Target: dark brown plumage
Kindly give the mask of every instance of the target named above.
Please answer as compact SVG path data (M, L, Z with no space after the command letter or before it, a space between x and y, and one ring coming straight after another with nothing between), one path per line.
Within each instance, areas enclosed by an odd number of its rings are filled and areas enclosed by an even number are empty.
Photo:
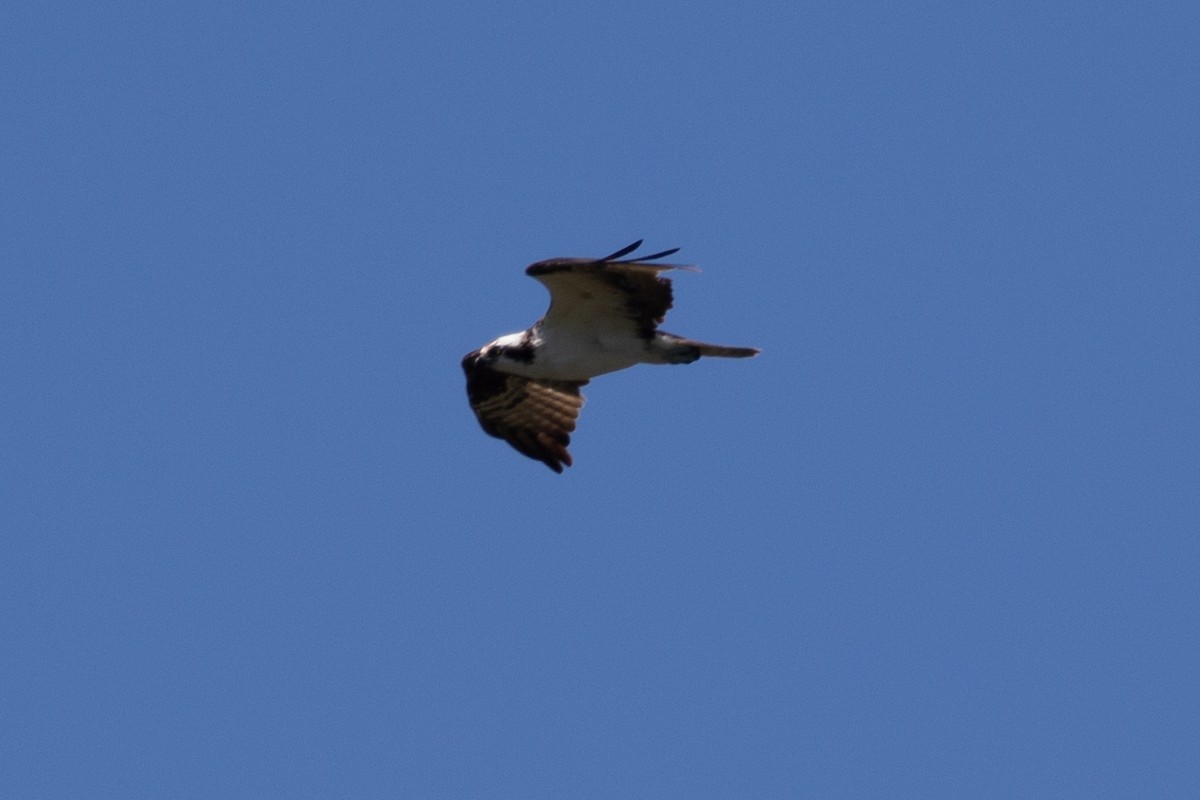
M557 473L573 463L567 448L584 400L579 389L588 381L538 381L500 372L482 363L476 351L463 358L462 365L466 375L469 401L483 430L490 435L507 441L521 453L545 464Z
M640 240L603 258L554 258L531 264L525 271L548 289L552 301L545 315L526 331L506 334L462 359L470 403L483 430L559 473L573 462L567 448L584 400L579 390L593 377L640 364L686 364L706 356L745 358L759 354L757 349L709 344L657 330L673 302L672 283L660 274L689 266L648 262L676 253L678 247L640 258L623 259L641 245Z

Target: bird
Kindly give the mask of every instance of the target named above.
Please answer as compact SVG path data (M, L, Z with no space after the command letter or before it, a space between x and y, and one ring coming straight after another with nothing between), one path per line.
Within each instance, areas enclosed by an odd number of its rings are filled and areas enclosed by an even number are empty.
M697 271L692 265L657 262L679 251L679 247L640 257L626 258L643 244L639 240L602 258L560 257L533 263L524 271L548 288L552 301L546 314L528 329L500 337L463 357L461 364L465 374L468 400L483 430L559 474L574 462L567 448L585 399L579 390L593 378L640 364L689 364L703 357L744 358L759 355L758 348L725 346L696 341L657 329L673 302L672 283L660 273L678 269Z

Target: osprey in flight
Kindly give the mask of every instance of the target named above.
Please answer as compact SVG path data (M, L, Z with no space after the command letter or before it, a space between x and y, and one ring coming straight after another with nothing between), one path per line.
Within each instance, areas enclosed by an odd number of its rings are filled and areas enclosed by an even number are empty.
M706 344L657 330L672 302L672 283L658 273L686 266L649 262L676 253L678 247L641 258L622 259L642 245L640 240L601 259L557 258L533 263L525 272L545 284L551 295L551 305L545 316L525 331L503 336L462 358L469 401L485 433L505 440L522 454L542 462L559 474L573 463L567 448L584 400L579 389L593 377L640 364L685 364L706 356L741 358L758 355L759 349Z

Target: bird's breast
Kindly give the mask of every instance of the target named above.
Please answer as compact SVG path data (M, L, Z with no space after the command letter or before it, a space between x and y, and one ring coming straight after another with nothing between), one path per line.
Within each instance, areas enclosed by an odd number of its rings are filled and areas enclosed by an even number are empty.
M643 361L647 355L644 341L635 337L606 335L588 332L584 333L561 333L543 338L531 367L539 372L538 377L565 380L582 380L627 368Z

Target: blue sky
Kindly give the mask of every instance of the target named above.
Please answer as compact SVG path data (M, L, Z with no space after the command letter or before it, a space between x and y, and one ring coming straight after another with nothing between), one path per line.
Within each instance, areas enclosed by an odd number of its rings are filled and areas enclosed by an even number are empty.
M1200 340L1200 16L1192 3L775 3L647 2L602 4L25 4L7 9L2 44L0 391L0 793L5 797L1183 797L1200 793L1200 551L1198 353ZM552 255L603 255L639 237L704 269L679 275L668 331L764 349L757 360L636 369L593 381L572 449L577 465L561 477L481 433L467 405L458 361L465 352L538 318L547 296L521 269Z

